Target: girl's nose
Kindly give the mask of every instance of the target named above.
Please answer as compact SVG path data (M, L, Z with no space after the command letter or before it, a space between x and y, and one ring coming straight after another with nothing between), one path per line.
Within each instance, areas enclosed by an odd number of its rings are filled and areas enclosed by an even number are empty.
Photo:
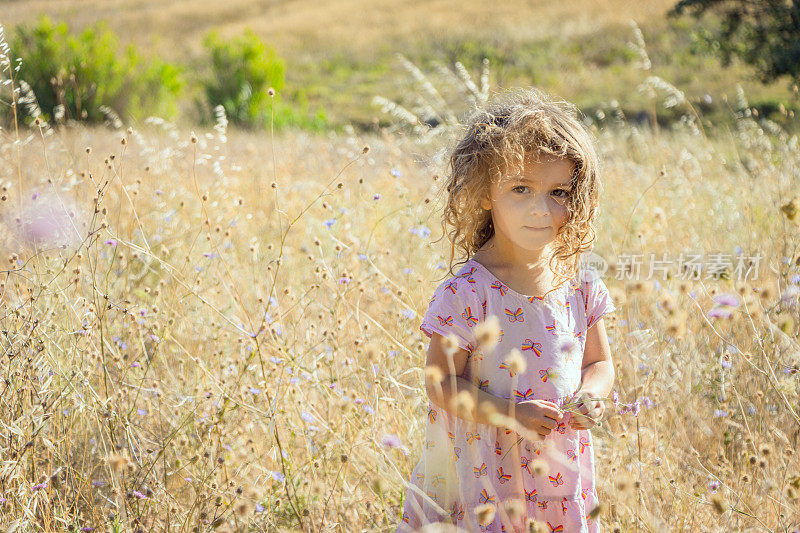
M531 215L541 216L545 216L549 214L550 208L547 202L547 194L535 194L530 196L532 196L529 211Z

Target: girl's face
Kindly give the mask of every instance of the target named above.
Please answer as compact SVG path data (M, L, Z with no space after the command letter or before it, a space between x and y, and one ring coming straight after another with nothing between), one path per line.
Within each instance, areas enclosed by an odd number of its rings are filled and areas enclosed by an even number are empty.
M484 209L491 210L497 244L515 255L538 255L556 236L569 217L568 204L572 189L571 182L574 164L571 160L542 155L537 162L528 157L523 173L515 176L505 176L499 181L494 181L490 187L490 198L482 200L481 205Z

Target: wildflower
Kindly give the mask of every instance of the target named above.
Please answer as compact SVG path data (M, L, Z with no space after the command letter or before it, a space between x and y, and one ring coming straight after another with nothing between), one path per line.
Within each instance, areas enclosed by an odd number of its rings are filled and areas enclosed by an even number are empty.
M116 240L112 239L109 239L105 241L105 244L113 246L115 246L118 244Z
M632 405L632 407L631 412L634 417L638 416L638 415L640 411L641 403L639 398L637 398Z
M709 489L713 492L711 493L716 492L717 489L719 488L720 484L717 480L713 480L709 482Z
M731 362L728 360L724 358L721 358L720 363L722 367L726 369L730 369L732 366Z
M722 307L714 307L707 312L707 316L710 318L728 318L732 315L730 311Z
M400 171L396 169L392 168L390 171L390 173L393 177L397 178L401 176L402 175Z
M429 237L431 234L431 230L421 224L419 227L412 227L409 231L414 234L420 237L425 238Z
M375 193L373 196L373 200L375 200L376 201L381 199L382 197L380 193Z
M47 481L46 479L40 483L36 484L31 487L33 491L36 491L41 490L47 487Z
M137 414L139 414L141 416L145 416L148 414L147 410L143 409L139 408L141 409L137 409Z
M336 219L334 218L330 218L332 219L326 219L322 224L328 228L330 228L334 223L335 225Z
M261 390L257 388L253 387L249 387L248 390L251 394L256 395L261 393Z
M143 493L139 491L135 490L131 493L138 499L147 499L147 496Z
M394 434L386 434L382 439L381 443L384 447L391 448L399 448L402 444L398 436Z
M279 483L285 481L285 477L281 472L275 471L271 471L270 474L273 479Z
M731 307L738 307L740 304L735 294L731 293L723 293L715 296L714 301L719 305Z
M714 416L718 418L727 417L728 415L729 414L725 411L720 409L715 409L714 414Z

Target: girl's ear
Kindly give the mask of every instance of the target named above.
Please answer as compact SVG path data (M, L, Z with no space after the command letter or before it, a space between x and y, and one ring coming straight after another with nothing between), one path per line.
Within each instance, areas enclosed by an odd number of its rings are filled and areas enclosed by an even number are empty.
M480 207L484 209L485 210L490 211L491 209L491 203L490 198L486 195L485 195L481 198L480 203Z

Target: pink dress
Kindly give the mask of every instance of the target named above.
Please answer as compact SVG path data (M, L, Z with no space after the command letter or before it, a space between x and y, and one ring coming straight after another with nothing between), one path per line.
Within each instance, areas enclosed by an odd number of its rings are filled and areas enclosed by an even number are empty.
M548 437L539 442L522 438L512 430L469 422L454 416L429 402L422 456L411 475L398 532L412 531L433 522L450 522L467 531L527 531L526 523L529 518L546 523L552 531L597 533L597 523L587 516L598 504L594 480L594 458L591 432L569 428L569 412ZM469 259L455 274L437 287L420 327L426 334L456 335L459 346L471 352L462 376L490 394L517 402L532 399L550 400L561 406L580 387L582 360L587 330L605 314L615 309L606 287L596 271L585 271L544 297L529 297L511 290L480 263ZM492 351L479 351L472 328L490 315L498 316L501 332L499 344ZM526 361L526 371L516 375L504 362L511 349L519 349ZM480 525L474 509L487 502L495 507L494 519ZM546 465L542 475L535 475L535 464Z

